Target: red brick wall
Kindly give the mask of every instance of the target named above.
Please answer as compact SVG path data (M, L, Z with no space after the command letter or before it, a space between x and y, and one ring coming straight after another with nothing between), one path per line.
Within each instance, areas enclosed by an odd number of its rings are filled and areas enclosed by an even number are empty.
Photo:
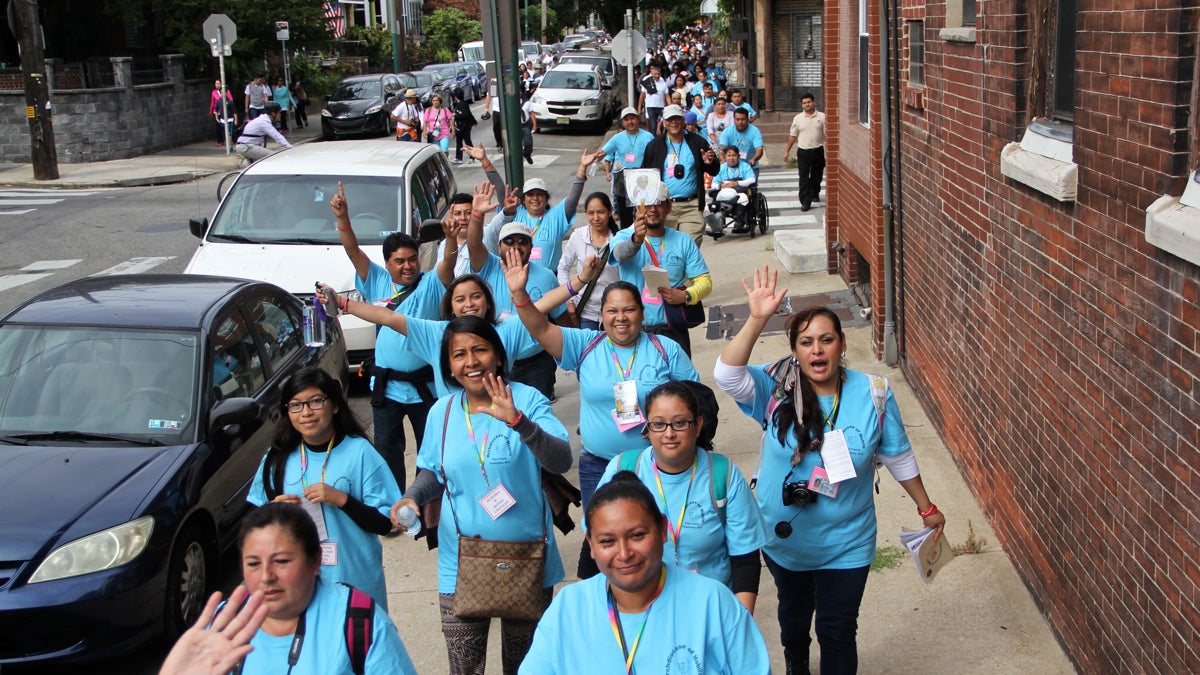
M1043 58L1030 44L1027 10L1040 2L990 0L980 6L976 44L949 43L936 38L945 16L945 4L927 4L924 110L903 108L903 366L1014 562L1081 672L1200 672L1200 324L1200 268L1145 243L1145 208L1162 193L1180 194L1186 176L1192 69L1197 47L1195 3L1080 1L1074 155L1079 171L1078 201L1065 205L1000 175L1000 149L1020 137L1034 111L1028 110L1031 59Z

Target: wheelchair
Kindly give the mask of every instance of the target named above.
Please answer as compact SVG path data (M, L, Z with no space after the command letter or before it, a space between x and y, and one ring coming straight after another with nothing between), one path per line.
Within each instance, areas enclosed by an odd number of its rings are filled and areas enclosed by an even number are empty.
M748 204L739 210L736 203L712 200L706 209L710 212L705 215L706 231L715 241L727 234L748 234L752 239L758 234L767 234L769 227L769 209L767 199L757 186L749 186L744 194L748 197Z

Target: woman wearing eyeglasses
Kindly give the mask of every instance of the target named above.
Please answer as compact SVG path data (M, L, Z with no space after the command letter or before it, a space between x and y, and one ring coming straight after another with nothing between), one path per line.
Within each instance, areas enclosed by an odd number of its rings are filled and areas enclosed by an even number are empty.
M633 471L656 497L659 508L666 516L668 531L663 558L669 563L720 581L732 590L748 611L753 612L757 595L761 570L759 551L766 540L757 504L742 473L722 456L713 456L712 444L716 429L715 410L710 411L712 421L703 417L696 388L705 386L692 382L670 381L655 387L646 397L646 421L641 435L650 441L650 448L623 453L610 462L598 485L605 485L619 470ZM724 484L719 488L715 483L718 475ZM721 467L714 471L714 463L720 463Z
M273 441L254 479L247 500L258 507L269 502L285 502L303 507L316 524L321 540L320 577L328 583L344 582L362 590L386 610L387 598L382 562L382 545L378 536L391 532L390 506L400 498L400 489L385 461L365 437L365 432L351 412L339 382L318 368L305 368L294 375L280 388L285 416L276 426Z

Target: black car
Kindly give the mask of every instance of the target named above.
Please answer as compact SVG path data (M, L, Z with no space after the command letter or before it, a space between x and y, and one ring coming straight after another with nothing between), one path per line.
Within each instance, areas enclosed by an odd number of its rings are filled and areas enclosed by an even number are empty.
M396 125L390 117L391 110L399 102L404 90L401 80L396 74L380 74L351 77L342 80L331 94L321 114L323 138L327 140L348 136L375 135L391 135Z
M413 88L417 91L420 105L422 109L430 107L432 96L435 94L441 97L443 105L448 107L452 100L452 91L454 87L454 81L446 79L442 73L431 71L415 71L406 73L415 80L416 84Z
M344 383L349 378L342 335L337 320L326 322L326 341L318 347L305 342L304 307L296 297L271 284L229 278L183 275L138 275L83 278L45 293L23 304L0 321L0 466L7 480L0 494L0 664L90 660L127 651L163 632L172 637L194 621L221 576L220 562L235 543L235 534L248 507L245 498L281 413L280 384L301 367L319 366Z
M447 64L434 64L426 66L423 70L427 72L437 72L451 85L451 92L459 92L467 102L473 102L481 97L477 95L475 78L462 63L451 63ZM449 105L450 101L443 101L444 105Z

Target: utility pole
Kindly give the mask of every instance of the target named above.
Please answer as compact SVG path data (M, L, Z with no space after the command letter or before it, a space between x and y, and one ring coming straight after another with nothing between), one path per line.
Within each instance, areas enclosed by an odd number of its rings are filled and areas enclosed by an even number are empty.
M18 41L21 57L23 83L25 91L26 115L29 124L34 180L54 180L59 178L56 148L53 132L48 79L44 71L45 67L44 49L37 0L15 0L15 15Z
M408 62L405 48L406 38L406 13L408 0L395 0L395 30L393 34L394 64L395 72L404 72L408 70Z

